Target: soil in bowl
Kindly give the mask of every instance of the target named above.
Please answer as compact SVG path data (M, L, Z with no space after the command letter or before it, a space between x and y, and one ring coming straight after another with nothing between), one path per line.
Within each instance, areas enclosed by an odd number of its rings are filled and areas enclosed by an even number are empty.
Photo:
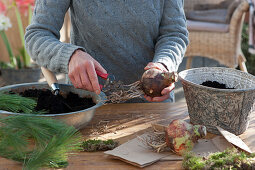
M55 96L50 90L34 89L29 89L22 92L18 94L24 97L36 98L35 99L37 100L37 105L35 109L38 111L45 110L49 113L46 114L55 114L72 112L87 109L95 105L95 104L92 99L93 98L83 98L78 96L80 95L70 92L66 94L66 98L61 95ZM67 107L68 104L71 108L71 109Z
M216 81L206 81L201 84L201 85L214 88L223 89L233 89L235 88L230 88L228 87L224 84L220 83Z

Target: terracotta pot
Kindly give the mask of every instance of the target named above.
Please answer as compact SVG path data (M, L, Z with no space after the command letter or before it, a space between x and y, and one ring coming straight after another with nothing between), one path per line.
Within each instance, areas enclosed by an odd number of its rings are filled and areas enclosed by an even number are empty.
M1 69L1 75L5 83L5 85L18 84L23 83L38 82L41 76L41 70L38 66L38 68L34 68L20 69L9 69L11 68L5 69Z

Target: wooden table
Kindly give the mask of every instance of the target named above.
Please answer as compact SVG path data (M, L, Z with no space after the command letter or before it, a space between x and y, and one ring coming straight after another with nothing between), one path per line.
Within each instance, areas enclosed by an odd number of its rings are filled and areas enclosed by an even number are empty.
M98 109L92 121L85 129L81 130L82 133L86 139L90 138L107 139L114 139L122 143L134 138L139 135L151 129L151 123L162 120L183 119L189 119L187 109L186 103L180 103L146 103L124 104L112 104L106 105ZM111 169L117 170L126 169L141 169L128 164L119 160L110 159L102 152L96 152L92 153L82 152L69 157L69 165L65 170L104 169L104 170ZM255 152L255 112L252 113L249 129L245 133L240 136L253 152ZM181 161L164 161L162 162L158 162L145 168L150 170L159 169L181 169ZM12 170L21 169L21 164L2 158L0 158L0 170Z

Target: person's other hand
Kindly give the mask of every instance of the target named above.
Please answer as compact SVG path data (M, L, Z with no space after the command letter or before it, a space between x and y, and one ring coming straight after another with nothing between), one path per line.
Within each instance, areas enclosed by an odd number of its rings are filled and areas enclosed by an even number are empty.
M160 102L165 100L169 98L169 93L175 88L175 84L173 82L171 85L165 88L161 91L162 96L158 97L153 97L153 98L149 96L145 95L144 96L147 101L152 102ZM159 63L155 63L149 62L151 63L148 63L146 67L145 66L144 70L148 70L153 68L156 69L163 71L161 72L166 72L168 71L163 64Z
M97 94L101 93L100 92L100 88L97 75L95 71L96 70L97 70L103 73L107 73L107 71L94 59L87 53L81 50L76 50L73 55L72 55L68 65L69 69L68 75L71 81L75 88L85 89L86 90L95 92Z

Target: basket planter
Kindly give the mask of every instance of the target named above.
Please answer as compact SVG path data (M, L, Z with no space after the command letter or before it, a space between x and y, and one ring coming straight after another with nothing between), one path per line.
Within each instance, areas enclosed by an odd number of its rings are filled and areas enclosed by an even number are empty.
M23 83L38 82L41 76L41 70L38 66L37 68L18 69L1 69L1 75L6 85L17 84Z
M220 134L215 126L218 126L235 134L238 135L242 134L247 128L249 124L249 114L253 111L255 104L255 76L238 70L228 68L218 67L205 67L203 68L196 68L183 71L179 73L179 77L182 83L190 117L191 123L205 125L210 133ZM199 85L206 81L216 81L220 83L224 84L229 88L235 88L233 89L220 89L208 87Z

